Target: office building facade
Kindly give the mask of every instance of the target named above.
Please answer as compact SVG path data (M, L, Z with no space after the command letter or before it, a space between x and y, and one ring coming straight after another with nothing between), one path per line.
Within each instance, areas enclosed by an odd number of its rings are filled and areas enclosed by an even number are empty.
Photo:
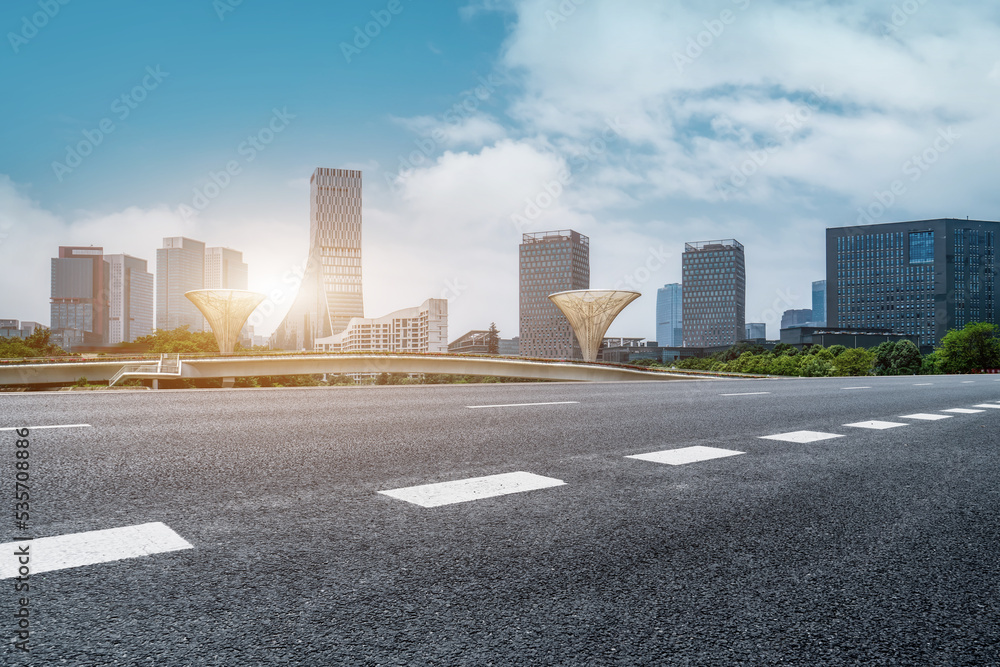
M798 326L804 326L808 325L812 322L813 312L811 309L790 309L783 312L780 325L781 329Z
M560 291L590 289L589 238L573 230L553 231L523 234L519 252L519 348L521 356L561 359L582 358L582 352L568 320L548 296Z
M314 344L317 351L334 352L367 352L371 351L398 352L441 353L448 351L448 303L446 299L428 299L419 306L396 311L380 318L354 318L349 321L347 327L339 333L316 340Z
M953 219L925 220L827 229L827 327L877 328L917 337L922 348L939 345L948 330L962 327L971 322L1000 323L997 298L998 278L996 259L996 245L1000 222Z
M204 289L225 289L248 290L248 266L243 260L242 252L222 247L210 247L205 249L205 266Z
M749 340L766 340L766 323L746 323L744 331L744 339Z
M656 339L660 346L681 346L683 339L683 299L683 289L681 283L674 283L665 285L657 290L656 315Z
M152 334L154 323L154 276L147 271L147 261L124 254L105 255L110 271L108 318L108 344L112 345L124 342L129 343L140 337Z
M104 257L102 247L59 247L58 257L51 260L50 325L52 332L51 342L68 351L81 346L100 346L106 344L108 340L109 266Z
M188 291L205 288L205 243L184 237L168 237L163 239L163 247L156 251L156 328L168 330L187 325L190 331L197 332L205 330L205 320L200 311L183 295Z
M745 313L746 281L744 247L734 239L687 243L682 258L682 325L684 346L704 347L733 344L745 336Z
M15 319L0 319L0 338L16 338L25 339L29 337L39 328L44 328L40 323L27 321L22 322Z
M821 280L812 282L812 324L817 327L826 327L826 280Z
M310 240L308 259L303 279L294 303L271 339L272 346L281 349L313 349L314 341L344 331L352 318L363 318L362 263L361 251L362 235L362 171L317 168L310 179Z

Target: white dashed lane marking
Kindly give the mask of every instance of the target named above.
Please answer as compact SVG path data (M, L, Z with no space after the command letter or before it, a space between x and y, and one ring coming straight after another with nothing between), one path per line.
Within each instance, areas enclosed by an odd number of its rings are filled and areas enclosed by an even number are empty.
M868 421L846 424L843 426L868 429L881 430L889 429L897 427L907 426L908 424L904 423L881 421L874 420L872 421Z
M854 390L867 389L871 389L871 387L869 386L858 386L856 387L843 387L840 389L847 390Z
M772 393L770 392L746 392L744 393L728 393L720 394L720 396L741 396L758 395L763 395Z
M745 454L744 452L703 446L692 446L690 447L661 451L644 454L627 456L629 458L671 465L681 465L708 460Z
M932 386L933 383L916 383L912 386Z
M26 565L33 574L116 561L167 552L189 549L194 547L164 524L159 522L138 525L12 542L0 545L0 580L18 576L22 557L14 557L27 549Z
M974 406L974 407L979 408L987 408L1000 409L1000 405L992 404L979 404Z
M807 443L829 439L844 437L843 435L804 430L767 436L761 436L760 439L768 439L791 442L802 443Z
M88 428L92 426L89 424L71 424L69 425L54 425L32 426L10 427L6 427L0 428L0 431L13 431L26 428L30 430L49 429L74 428Z
M510 404L484 405L477 405L465 406L471 409L489 408L512 407L537 406L548 405L578 404L578 401L562 401L560 402L544 402L532 403Z
M378 492L381 494L428 508L547 488L564 485L564 481L520 471L517 472L395 489Z
M957 408L947 409L941 411L946 412L960 414L972 414L984 412L984 410L979 409Z
M900 416L900 418L913 419L931 421L951 418L951 415L945 415L926 413L917 413L913 414Z

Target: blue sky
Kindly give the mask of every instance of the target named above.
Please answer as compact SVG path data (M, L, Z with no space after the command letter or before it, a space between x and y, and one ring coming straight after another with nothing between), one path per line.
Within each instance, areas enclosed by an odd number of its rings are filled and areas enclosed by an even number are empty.
M517 247L520 231L574 228L591 237L592 287L635 286L645 295L622 313L611 334L654 337L655 288L679 280L683 242L735 237L748 248L748 321L766 321L775 337L781 310L810 306L810 282L823 278L823 230L829 226L949 216L998 219L997 158L1000 139L1000 10L994 2L759 0L690 1L534 0L291 2L197 0L181 3L15 1L0 6L0 84L5 122L0 123L0 262L16 268L18 288L0 294L0 316L48 322L48 261L60 244L92 244L152 260L162 237L181 234L245 251L253 288L275 294L273 313L259 329L269 333L291 301L286 280L308 250L308 178L315 166L362 168L365 180L364 278L367 315L377 316L439 295L450 299L451 339L496 320L505 337L517 332ZM81 142L95 144L75 167L66 152ZM380 17L385 24L368 43L354 38Z

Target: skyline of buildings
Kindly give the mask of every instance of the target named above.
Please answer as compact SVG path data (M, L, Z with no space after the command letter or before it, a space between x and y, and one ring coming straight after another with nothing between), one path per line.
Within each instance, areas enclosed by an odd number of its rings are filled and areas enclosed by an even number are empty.
M812 281L812 309L788 309L782 316L781 329L796 326L884 330L914 336L924 347L938 344L944 332L972 321L997 322L995 241L1000 222L947 218L827 229L828 279ZM184 237L166 237L157 252L158 270L154 278L145 260L127 254L105 255L102 246L59 246L59 257L52 259L50 310L54 341L67 349L129 342L158 328L170 329L183 324L177 301L189 289L216 288L248 289L248 268L239 251L223 247L206 248L203 242ZM679 346L671 337L672 323L680 318L683 346L694 347L725 345L744 339L761 339L759 323L737 323L745 293L745 249L737 240L686 243L681 270L690 287L671 282L657 291L656 338L662 348ZM517 336L522 355L569 359L577 354L571 328L547 297L554 292L589 288L589 238L572 230L523 234L519 252L520 334L535 328L532 336ZM311 234L321 270L314 273L322 298L316 301L316 312L330 317L338 297L350 297L340 302L356 308L361 296L360 235L360 172L319 168L313 173ZM680 294L680 317L664 316ZM194 332L204 329L199 312L189 326ZM685 306L695 318L685 323ZM17 327L5 328L11 335L21 335ZM554 313L538 312L547 305ZM352 257L358 262L335 262Z
M686 243L682 259L682 314L683 346L704 347L734 344L743 338L745 331L745 298L746 282L744 248L735 238L700 242Z
M544 232L524 233L519 248L519 347L521 355L542 358L582 358L582 352L568 319L547 296L560 291L586 289L590 288L590 268L589 237L572 230L557 230Z

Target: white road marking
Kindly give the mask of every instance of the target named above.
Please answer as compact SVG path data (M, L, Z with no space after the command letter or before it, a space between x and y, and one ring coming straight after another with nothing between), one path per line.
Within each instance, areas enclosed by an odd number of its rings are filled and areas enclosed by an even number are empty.
M957 408L947 409L941 411L959 414L972 414L984 412L984 410L978 409Z
M760 395L769 394L772 392L748 392L744 393L732 393L720 394L720 396L737 396Z
M471 409L487 408L510 407L535 406L538 405L553 405L574 404L578 404L578 401L562 401L560 402L546 402L532 403L510 404L486 405L479 405L465 406Z
M33 426L11 427L6 427L0 428L0 431L13 431L25 428L30 430L49 429L72 428L86 428L92 426L89 424L70 424L68 425L55 425Z
M510 473L402 488L383 491L379 493L425 507L433 507L482 499L492 497L565 485L562 480L519 471Z
M882 421L872 420L873 421L868 421L846 424L843 426L878 430L882 430L905 426L909 424L903 423Z
M767 436L761 436L760 439L768 439L792 442L801 443L807 443L829 439L843 437L843 435L804 430Z
M945 415L926 413L917 413L913 414L900 416L902 418L922 420L931 421L951 418L951 415Z
M841 389L845 390L864 389L869 389L872 387L868 386L859 386L855 387L842 387Z
M963 381L960 383L973 383L976 381Z
M933 383L916 383L912 386L932 386Z
M974 406L974 407L979 408L987 408L1000 409L1000 405L992 404L979 404Z
M18 576L20 558L12 556L27 546L29 561L25 564L33 574L115 561L160 553L189 549L193 546L160 521L138 525L18 541L0 544L0 580Z
M744 452L703 446L693 446L684 448L654 452L645 454L626 456L629 458L671 465L679 465L744 454Z

